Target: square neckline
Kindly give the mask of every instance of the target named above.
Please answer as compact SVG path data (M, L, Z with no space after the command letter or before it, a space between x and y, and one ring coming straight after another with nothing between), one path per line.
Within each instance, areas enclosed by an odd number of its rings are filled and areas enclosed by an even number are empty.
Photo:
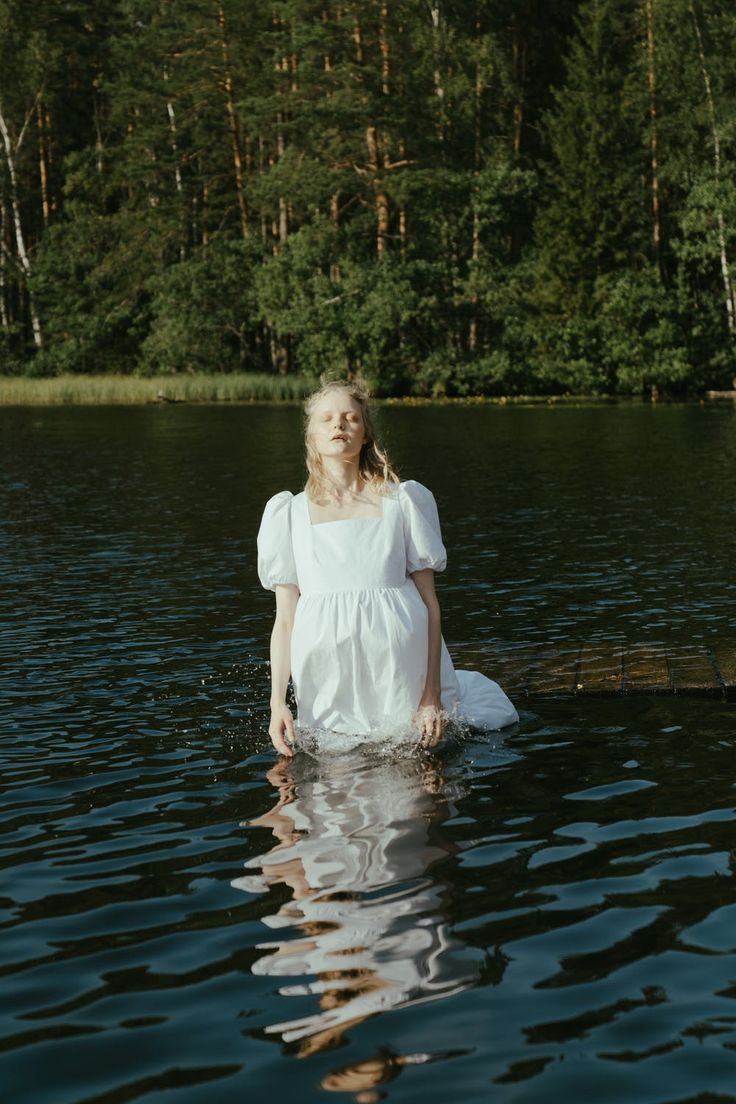
M308 525L312 528L318 528L324 525L344 524L350 522L383 522L385 515L385 496L381 496L381 513L378 517L364 516L358 516L354 517L333 519L321 522L313 522L309 510L309 501L305 491L301 491L300 495L303 499L304 509Z

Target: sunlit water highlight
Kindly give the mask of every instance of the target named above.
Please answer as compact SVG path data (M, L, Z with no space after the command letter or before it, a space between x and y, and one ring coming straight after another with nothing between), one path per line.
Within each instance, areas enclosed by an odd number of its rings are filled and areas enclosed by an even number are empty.
M0 891L2 1026L0 1082L12 1102L237 1101L298 1093L299 1100L514 1101L586 1100L668 1102L736 1099L736 951L734 713L731 703L669 699L521 702L521 723L505 735L459 732L435 755L404 739L329 755L308 740L291 762L276 763L265 734L266 652L272 598L257 589L253 557L259 507L272 490L298 484L298 435L271 465L273 429L290 427L288 410L1 411L0 550L3 566L0 696L3 885ZM656 619L689 620L694 635L733 623L725 565L734 541L719 500L708 517L695 500L702 484L719 478L724 497L734 490L725 430L735 422L682 408L655 425L655 447L674 458L663 479L680 497L634 495L623 504L608 545L598 505L588 510L596 525L575 530L597 477L569 466L593 437L588 411L550 427L561 411L519 412L511 431L504 411L488 411L485 436L477 419L443 423L445 444L474 438L471 470L458 497L459 472L443 474L427 448L441 412L399 412L387 427L418 465L411 472L438 490L454 573L439 585L447 642L525 644L556 638L571 621L580 632L624 633L631 606L614 584L622 548L639 564L637 640ZM490 526L487 499L472 519L467 490L479 463L529 473L542 449L545 487ZM652 453L652 426L633 425L642 411L594 411L611 482L619 486ZM589 560L584 614L572 576ZM512 506L504 487L487 492L499 513ZM675 532L668 520L681 512L700 521ZM698 441L699 485L686 474ZM545 579L555 580L555 596L542 601ZM630 453L617 454L615 426Z

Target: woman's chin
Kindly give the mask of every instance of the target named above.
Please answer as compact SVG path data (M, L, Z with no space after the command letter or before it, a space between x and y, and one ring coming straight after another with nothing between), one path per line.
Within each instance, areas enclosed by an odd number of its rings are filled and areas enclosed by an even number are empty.
M322 451L321 455L326 458L353 459L358 458L360 450L351 448L347 442L338 441L336 442L330 442L329 446Z

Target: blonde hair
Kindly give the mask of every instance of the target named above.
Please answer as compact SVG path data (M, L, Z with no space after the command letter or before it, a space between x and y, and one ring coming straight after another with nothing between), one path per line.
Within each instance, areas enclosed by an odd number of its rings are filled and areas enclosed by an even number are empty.
M305 454L308 476L305 489L308 499L321 504L335 496L335 488L324 469L322 458L311 440L310 431L311 418L316 406L325 395L333 391L337 391L352 398L358 404L362 415L365 439L361 448L358 463L359 477L362 483L378 494L384 494L390 484L399 484L399 478L392 466L386 452L378 443L367 388L360 380L328 380L306 398L304 405L304 420Z

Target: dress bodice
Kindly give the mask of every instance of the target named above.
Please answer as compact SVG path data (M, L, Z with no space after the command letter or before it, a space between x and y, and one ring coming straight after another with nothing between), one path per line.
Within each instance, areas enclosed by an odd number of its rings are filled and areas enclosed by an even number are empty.
M436 503L431 492L417 481L407 481L385 489L382 499L383 510L381 517L362 517L317 523L311 522L306 494L283 491L273 496L266 505L258 536L259 574L262 584L271 589L280 584L295 583L304 595L401 587L412 572L425 568L441 571L446 567L446 554L442 539Z
M306 493L300 492L292 500L292 537L295 563L300 590L304 594L341 591L359 591L385 587L400 587L406 582L407 566L401 513L397 496L384 495L382 516L342 519L314 524L310 520Z

